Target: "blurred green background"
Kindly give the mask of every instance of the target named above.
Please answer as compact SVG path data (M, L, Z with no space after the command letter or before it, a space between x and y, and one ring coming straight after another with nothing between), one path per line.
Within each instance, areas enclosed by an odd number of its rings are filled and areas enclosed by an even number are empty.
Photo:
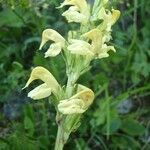
M112 43L117 49L117 53L110 53L110 57L92 62L92 69L81 77L78 82L91 88L96 93L96 97L94 103L86 113L82 119L82 124L76 132L72 134L68 142L65 147L66 150L150 150L150 142L150 19L150 1L146 0L111 0L111 4L114 8L118 8L121 12L121 16L118 22L114 25L112 34L113 38ZM65 36L69 29L73 29L77 27L73 23L68 26L67 21L60 15L63 11L55 8L63 1L55 0L0 0L0 89L0 150L44 150L53 149L55 142L57 127L55 121L55 111L52 105L49 105L48 100L34 101L26 97L30 89L21 91L29 76L32 67L40 65L45 67L50 70L62 85L66 83L65 72L65 67L63 59L59 56L45 59L43 51L38 51L42 31L46 28L51 28L55 29Z

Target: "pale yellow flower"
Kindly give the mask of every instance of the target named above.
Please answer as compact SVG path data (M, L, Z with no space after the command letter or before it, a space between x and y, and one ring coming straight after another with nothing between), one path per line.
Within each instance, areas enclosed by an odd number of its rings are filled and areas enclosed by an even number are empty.
M99 14L98 18L103 20L102 24L99 26L99 29L102 30L107 30L105 31L110 32L111 31L111 27L119 18L120 16L120 12L121 11L112 9L112 12L107 10L103 7L102 7L99 12Z
M78 22L76 23L80 22L78 23L82 22L85 23L83 22L87 22L87 17L79 12L78 13L78 8L74 6L71 6L68 10L63 13L62 16L65 16L69 23L72 22Z
M51 44L49 48L45 54L45 57L53 57L59 54L64 46L65 44L65 39L56 31L52 29L47 29L43 31L42 36L42 41L39 49L40 49L44 46L46 42L51 41L55 42Z
M94 54L91 50L91 45L88 43L82 40L72 39L70 40L70 44L67 48L72 54L85 55L94 56Z
M82 35L84 37L88 39L89 40L91 40L91 47L92 47L91 51L96 55L98 55L100 48L101 50L102 44L102 38L103 34L102 33L99 29L95 28L96 29L93 29L86 33Z
M82 35L82 38L86 39L87 41L82 40L72 39L69 41L70 45L66 48L73 54L83 55L86 56L95 57L96 59L99 58L104 58L109 56L108 51L111 50L115 52L115 50L113 46L106 46L108 45L104 43L110 40L107 38L110 38L109 35L106 34L99 29L98 28L94 28L96 29L93 29L86 33Z
M47 97L51 94L51 92L55 95L61 87L60 86L54 77L48 70L44 68L39 66L39 67L34 68L31 73L30 77L26 84L24 88L28 87L32 81L39 79L43 81L44 83L34 89L28 93L28 97L32 98L33 99L41 99Z
M63 100L62 99L58 105L58 110L63 114L67 114L84 113L89 107L92 103L94 99L94 92L90 89L84 86L80 85L78 85L78 87L77 94L74 95L68 99Z
M91 21L95 21L99 19L100 19L99 16L100 13L102 16L101 12L102 8L105 8L109 0L95 0L92 10L92 15L90 19Z
M65 0L61 5L60 7L62 7L66 5L71 5L69 9L62 14L64 16L65 16L69 23L70 22L76 22L83 23L83 24L88 22L90 15L90 10L86 1L87 0Z
M116 52L115 48L113 47L115 46L108 46L105 44L103 44L100 52L97 58L102 59L100 58L104 58L109 56L108 51L111 50L114 52Z
M35 88L33 89L35 90L33 90L28 93L28 97L32 98L33 99L42 99L47 97L51 95L51 88L48 87L46 83L44 83L40 85Z
M104 41L104 38L107 38L102 31L96 28L97 29L92 29L92 30L84 34L83 37L85 37L92 41L91 45L92 47L91 51L95 54L95 58L102 58L107 57L109 56L108 52L109 50L113 50L115 53L115 50L113 46L108 46L104 43L106 39Z

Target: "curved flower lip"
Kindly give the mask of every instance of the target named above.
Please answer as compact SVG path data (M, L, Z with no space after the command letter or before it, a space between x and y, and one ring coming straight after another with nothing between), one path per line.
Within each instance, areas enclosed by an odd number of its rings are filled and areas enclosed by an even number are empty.
M109 28L106 30L110 31L111 29L111 27L114 23L115 25L115 22L119 19L120 15L120 11L118 10L112 9L110 12L109 10L106 14L106 9L103 7L102 7L99 12L98 18L103 20L103 23L100 25L102 29L105 28Z
M57 55L61 52L61 50L65 45L65 39L56 31L52 29L45 29L42 34L42 39L39 49L40 51L44 45L45 45L47 41L53 41L54 43L50 45L49 50L48 48L48 52L45 53L45 57L53 57Z
M63 100L62 99L58 105L58 110L63 114L67 114L84 113L92 103L94 99L94 92L90 89L84 86L80 85L78 85L78 87L77 94L74 95L68 99Z
M56 8L61 8L67 5L72 5L78 7L81 13L85 11L87 11L87 7L88 7L86 0L66 0L62 3L61 4L59 7Z
M98 55L97 58L101 59L102 58L109 57L108 51L113 50L111 51L116 52L115 48L113 47L115 46L108 46L105 44L103 44L101 50Z
M95 28L93 29L88 32L83 34L82 37L84 37L88 38L92 40L97 40L101 38L102 38L102 32L97 28Z
M102 43L102 35L103 35L101 31L99 29L95 28L96 29L93 29L86 33L81 36L89 39L92 40L91 47L92 45L92 52L95 54L97 54L99 49L101 49Z
M109 35L111 34L103 35L104 34L101 30L96 28L97 29L92 29L92 30L88 32L83 35L82 36L92 40L92 45L91 43L92 49L92 51L95 55L97 60L98 57L99 59L104 58L109 56L109 54L107 52L110 50L114 51L115 52L116 52L115 48L112 46L107 46L107 44L105 44L105 42L110 40L111 36Z
M29 86L32 81L39 79L43 81L44 83L37 87L33 90L29 92L28 96L34 99L39 99L44 98L50 95L51 93L56 94L59 89L61 89L61 88L57 81L51 73L46 69L43 67L39 66L35 68L34 68L31 73L30 77L25 86L23 89Z
M91 50L91 45L87 42L86 42L82 40L72 39L68 42L72 43L66 48L73 54L84 55L94 56L94 54Z
M45 58L50 57L54 57L58 55L61 51L61 43L55 43L51 44L47 51L45 53Z
M74 22L83 23L83 24L88 22L88 20L90 16L90 11L87 3L86 0L65 0L61 5L61 6L57 8L61 8L67 5L70 5L70 8L61 15L65 16L69 23L70 22Z
M62 16L65 16L69 23L72 22L77 22L78 23L83 22L87 22L87 17L84 15L80 13L76 10L71 9L75 7L73 6L71 6L68 10L63 13Z
M119 10L112 9L112 25L119 19L120 15L121 14Z
M35 100L42 99L47 97L51 95L51 90L52 92L51 88L50 88L45 84L47 83L44 83L35 88L31 91L28 93L28 97L29 97Z

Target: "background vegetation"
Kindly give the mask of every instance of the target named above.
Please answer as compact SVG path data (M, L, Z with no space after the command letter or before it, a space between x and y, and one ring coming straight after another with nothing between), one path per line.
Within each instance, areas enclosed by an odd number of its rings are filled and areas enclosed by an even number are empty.
M76 132L71 136L69 142L64 148L74 150L146 150L150 149L150 86L150 22L148 17L150 14L150 1L146 0L111 0L112 6L118 8L122 14L118 24L113 27L113 43L117 50L117 53L111 53L109 58L92 61L93 68L81 77L78 82L88 86L96 93L96 97L94 103L85 114L82 120L82 124ZM76 27L73 23L68 27L66 20L61 15L61 10L54 8L60 4L60 0L22 0L18 1L10 0L0 0L0 89L0 150L44 150L53 149L56 135L57 127L55 123L55 112L53 107L48 104L48 100L38 101L33 101L26 97L28 91L21 90L28 78L32 67L41 65L49 69L61 83L62 85L66 83L65 72L65 68L63 60L58 55L56 59L50 58L44 59L44 51L38 51L42 31L46 28L51 28L55 29L65 36L68 30Z

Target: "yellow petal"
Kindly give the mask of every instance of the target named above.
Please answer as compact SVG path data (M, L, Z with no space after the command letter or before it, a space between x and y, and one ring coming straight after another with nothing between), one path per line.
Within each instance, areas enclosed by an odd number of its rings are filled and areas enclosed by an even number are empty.
M51 92L51 88L50 88L44 83L39 86L35 88L31 91L28 93L28 97L29 97L35 100L42 99L47 97L50 96Z
M105 44L104 43L99 53L98 57L99 59L104 58L109 56L109 54L107 53L110 49L111 50L115 52L117 51L115 50L114 46L108 46Z
M65 39L56 31L52 29L47 29L43 31L42 36L42 41L39 49L41 49L44 45L46 42L50 40L50 41L54 41L56 43L61 43L62 48L63 47L65 43Z
M63 13L63 17L64 16L67 18L68 22L74 22L83 23L87 23L90 16L90 10L87 4L86 0L65 0L61 5L60 7L62 7L66 5L71 5L71 6L68 10Z
M120 15L120 11L118 10L116 10L112 9L112 25L119 19Z
M110 32L105 32L105 33L102 38L102 43L108 42L112 39L111 34Z
M114 47L115 46L108 46L105 44L103 44L102 49L102 51L107 52L110 50L114 51L115 53L116 51Z
M99 10L98 14L98 18L104 20L106 17L107 16L106 11L104 7L103 7Z
M109 57L109 54L105 52L101 53L100 53L97 58L100 58L98 59Z
M85 112L92 103L94 99L94 94L92 90L84 86L80 85L78 87L77 93L78 91L78 93L71 97L71 98L63 100L62 99L58 105L58 109L61 113L66 114L82 113Z
M24 88L28 87L31 82L38 79L42 80L49 88L52 88L50 89L54 92L58 92L57 91L60 87L58 83L54 77L48 70L44 68L39 66L39 67L34 68L31 73L30 77L26 84Z
M66 5L70 5L77 6L79 9L81 13L85 11L87 11L88 6L86 0L65 0L61 5L60 7L62 7Z
M70 40L70 42L71 44L66 48L73 54L85 55L89 55L93 56L94 54L91 50L91 45L88 43L82 40L79 40L74 39Z
M69 9L62 14L62 16L65 16L69 23L72 22L83 23L87 22L87 20L86 16L82 14L75 10L72 10L70 9L71 7Z
M69 99L65 100L60 101L60 102L58 106L58 110L63 114L69 114L82 113L86 111L83 109L82 108L83 103L81 99L76 99L68 100Z
M92 41L96 41L100 39L101 39L102 35L101 31L99 29L95 28L96 29L93 29L86 33L81 36L91 39Z
M95 28L96 29L93 29L86 33L82 35L82 36L91 40L92 40L92 45L91 43L93 53L97 54L99 49L101 48L102 44L102 35L103 35L101 31L99 29Z
M103 29L105 27L106 28L110 28L109 31L110 31L112 25L119 19L120 15L120 11L118 10L114 10L113 8L111 13L109 10L106 14L106 10L103 6L99 12L99 19L101 19L105 22L102 23Z
M81 85L77 88L79 88L78 91L79 92L70 98L70 99L79 98L77 99L82 99L84 103L84 109L86 110L92 103L94 99L94 92L90 89L84 86L81 87ZM79 90L80 88L80 92Z
M49 48L45 53L45 58L48 57L53 57L57 55L61 52L61 43L55 43L51 44Z

